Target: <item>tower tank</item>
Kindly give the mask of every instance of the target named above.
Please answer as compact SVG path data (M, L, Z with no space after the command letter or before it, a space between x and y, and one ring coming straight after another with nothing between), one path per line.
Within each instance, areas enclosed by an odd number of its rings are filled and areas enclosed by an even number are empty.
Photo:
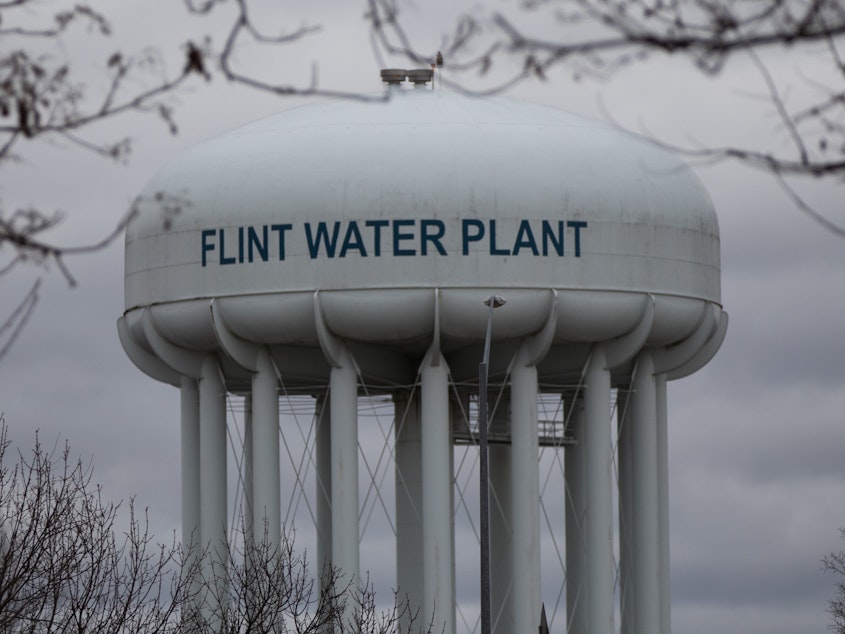
M491 321L490 380L505 387L507 405L490 468L509 505L494 522L494 562L512 581L494 600L503 605L495 632L536 632L540 622L540 579L538 447L549 443L565 453L567 514L565 527L569 632L612 632L618 567L623 628L640 633L669 632L666 424L666 381L688 375L706 363L720 346L728 323L720 298L719 228L713 206L698 179L677 157L643 139L561 110L504 97L478 98L418 86L407 90L396 80L384 99L323 101L282 112L200 144L167 164L146 186L126 234L125 311L117 326L127 354L146 374L181 388L183 539L213 545L226 537L225 393L244 395L251 413L248 505L256 526L269 526L269 539L279 540L279 435L286 431L278 412L279 391L312 395L328 423L316 429L318 561L336 566L354 580L360 575L356 399L364 392L389 395L406 410L394 446L397 478L418 484L396 488L397 588L447 632L456 632L452 453L455 442L476 443L478 426L460 431L455 413L474 400L491 310L482 301L494 295L506 299ZM558 394L566 412L564 428L548 436L537 417L539 395ZM613 500L619 495L619 566L614 563ZM613 475L613 427L618 429L618 487ZM616 421L609 405L618 394Z

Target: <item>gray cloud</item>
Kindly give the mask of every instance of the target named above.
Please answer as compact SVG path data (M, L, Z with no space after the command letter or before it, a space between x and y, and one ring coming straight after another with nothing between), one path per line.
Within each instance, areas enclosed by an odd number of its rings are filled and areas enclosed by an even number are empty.
M732 319L725 345L711 364L696 375L670 385L670 471L674 630L686 634L722 631L738 634L775 634L824 630L827 618L823 608L834 581L820 572L819 558L840 545L837 528L844 523L845 470L841 458L845 368L841 330L845 304L843 244L796 211L768 175L727 163L699 170L720 214L723 251L723 301ZM96 476L111 499L133 496L149 507L154 530L162 540L179 528L179 398L176 389L156 384L132 367L116 340L115 321L122 311L122 248L119 243L102 252L70 261L80 287L70 290L55 270L47 272L42 302L11 354L0 365L0 404L15 444L27 448L37 428L45 440L68 438L76 452L93 460ZM139 143L130 166L111 166L71 148L42 145L26 150L24 164L3 169L3 201L11 206L32 202L70 210L69 220L55 235L72 244L107 234L152 172L173 153L195 141L298 103L252 94L217 82L181 93L175 100L181 135L173 139L146 117L128 123ZM619 122L675 143L704 138L720 143L768 140L775 125L760 102L737 93L746 84L748 67L738 62L719 80L700 78L683 59L643 67L605 84L572 82L564 70L553 74L550 84L521 86L515 94L602 118L599 96ZM293 79L309 78L311 59L318 60L322 83L347 89L380 90L376 68L357 5L345 3L325 19L326 32L284 59L288 69L304 60L309 70L295 73ZM154 38L177 44L202 32L205 23L175 17L162 29L162 13L150 9L143 14L127 9L116 17L127 47ZM378 508L362 546L362 564L379 578L379 592L390 592L394 542ZM462 518L456 531L458 595L469 616L477 611L475 538ZM803 190L826 211L839 208L840 188L804 183ZM3 277L3 298L20 297L38 271L28 268ZM443 28L440 17L415 8L421 28L418 37L437 41ZM280 68L278 59L265 61L252 49L240 58L270 76ZM549 565L543 598L556 596L558 582ZM299 525L296 542L313 552L313 537Z

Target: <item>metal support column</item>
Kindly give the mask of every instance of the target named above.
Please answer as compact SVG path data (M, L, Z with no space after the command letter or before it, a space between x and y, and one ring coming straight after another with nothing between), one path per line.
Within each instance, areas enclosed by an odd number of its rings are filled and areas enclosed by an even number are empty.
M655 378L657 425L658 485L659 528L658 526L660 585L660 634L667 634L671 633L670 586L669 493L668 451L667 378L665 374L657 374Z
M592 350L585 378L585 426L586 496L587 500L586 519L587 552L586 557L587 597L587 631L591 634L611 634L614 630L614 578L613 555L612 488L612 447L610 399L611 383L604 350L601 345L595 345Z
M332 499L331 438L331 409L329 395L325 393L317 398L315 409L315 451L316 477L317 565L321 583L325 569L332 566Z
M189 615L195 615L200 606L198 602L201 585L199 556L203 548L201 529L200 418L198 382L194 379L184 376L181 379L180 395L181 399L181 486L182 508L182 543L187 550L183 565L183 573L189 580L189 588L185 611Z
M253 524L256 543L262 543L266 538L267 546L279 547L281 539L281 503L280 480L278 383L272 361L268 352L263 348L258 354L257 369L252 381L253 449Z
M517 363L511 373L512 494L512 555L514 633L539 631L541 600L540 596L539 507L539 456L537 406L538 385L536 367Z
M423 497L421 452L422 447L419 392L410 395L403 392L394 394L395 422L395 485L396 507L396 575L397 599L400 606L407 604L410 613L402 613L401 631L410 631L410 617L419 610L418 620L424 620L423 608L423 578L424 574L422 513Z
M630 542L631 556L631 586L634 596L634 627L631 634L651 634L660 631L660 562L658 536L659 517L658 498L658 454L656 396L653 360L650 353L642 352L638 357L629 403L630 413L631 478L632 496Z
M586 495L585 428L583 399L579 397L566 403L571 411L567 415L570 431L575 440L574 444L565 447L565 483L566 505L565 533L566 537L566 580L567 626L564 630L568 634L588 634L586 624L587 608L586 557L587 539L585 522L586 518Z
M243 475L244 515L243 520L245 537L254 536L254 512L253 495L254 482L253 473L254 469L253 452L253 426L252 403L252 394L251 392L243 398L244 411L243 448Z
M497 634L509 634L514 631L512 592L514 579L513 574L511 520L513 516L513 509L511 493L512 475L511 446L506 444L492 444L488 446L490 485L490 515L491 615L492 633Z
M449 412L448 369L446 362L436 349L423 362L421 369L422 506L423 548L423 575L424 599L422 615L425 623L431 618L435 631L455 634L455 610L452 496L452 477L451 464L452 442Z
M216 359L210 355L203 360L199 385L200 417L200 438L201 526L200 531L204 547L208 548L208 553L204 561L203 570L204 578L210 586L205 602L205 620L214 629L222 617L228 585L227 574L228 555L227 540L226 404L226 393Z
M202 537L200 532L201 514L200 499L200 423L199 394L197 381L183 376L180 391L181 405L181 479L182 513L182 543L187 546L202 548Z
M332 518L332 565L339 570L340 577L339 581L341 588L351 583L350 588L357 588L359 581L359 523L357 409L357 378L355 367L349 354L344 350L342 356L342 366L332 368L330 378L331 426L331 470ZM349 620L354 610L354 601L349 601L345 618Z
M619 535L620 551L619 570L621 634L633 634L635 615L634 592L632 586L632 570L631 529L633 508L631 440L630 386L621 386L617 393L617 450L619 505Z

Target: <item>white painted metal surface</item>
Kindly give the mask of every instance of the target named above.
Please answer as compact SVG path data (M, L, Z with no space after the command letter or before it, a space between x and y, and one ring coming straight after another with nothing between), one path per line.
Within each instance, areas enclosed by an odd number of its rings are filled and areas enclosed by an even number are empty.
M541 604L540 589L540 546L539 542L540 528L537 399L538 393L536 366L517 363L511 373L511 430L512 464L511 496L512 504L512 579L514 632L533 632L539 630L540 614L536 607Z
M418 611L422 615L424 567L423 558L423 484L422 461L422 435L419 393L411 394L394 394L395 414L394 419L396 544L396 586L399 590L400 604L408 606L410 612L403 614L402 625L403 631L410 631L411 617Z
M423 560L423 594L422 615L426 621L430 620L435 631L451 634L455 633L453 562L452 514L443 510L452 507L452 480L450 464L452 447L449 411L448 367L438 351L433 349L423 362L420 373L421 383L422 514Z
M327 324L337 336L379 342L432 337L433 287L440 288L443 337L473 339L484 316L463 289L497 288L511 300L496 321L494 337L530 335L544 317L544 299L531 289L562 289L555 341L595 341L625 334L639 315L638 293L653 293L660 307L650 341L670 344L688 334L690 315L704 301L719 302L718 225L709 200L696 178L670 154L606 126L553 109L503 98L479 100L447 93L417 91L396 94L388 103L332 102L290 110L207 142L167 166L148 184L126 239L126 306L131 327L133 308L162 304L166 334L189 345L214 345L204 338L202 325L208 318L206 303L189 300L217 297L228 327L245 339L276 343L316 344L310 302L314 289L322 292ZM161 201L179 210L165 217Z
M666 381L696 371L714 355L726 334L727 316L721 310L718 224L711 203L696 177L673 156L634 136L554 109L504 98L478 99L442 92L393 89L387 102L327 101L284 112L202 144L163 168L148 184L126 236L125 312L117 327L126 352L145 374L183 389L183 536L206 546L219 543L226 530L225 412L222 399L227 391L249 395L252 420L249 492L255 531L267 525L272 542L280 538L278 389L315 395L319 423L315 432L317 562L338 566L348 580L360 580L357 421L359 386L394 394L408 427L395 430L398 591L450 633L456 630L451 391L465 398L476 378L488 313L481 300L495 294L508 299L495 315L489 376L506 390L512 412L508 442L491 450L494 488L503 503L493 511L494 570L509 578L494 580L493 594L502 606L496 634L535 632L540 617L540 570L537 387L565 394L576 444L565 452L569 507L566 520L567 620L575 634L612 634L617 598L625 634L669 634ZM630 419L620 416L621 597L615 597L611 401L614 389L629 391Z
M597 345L592 350L585 377L584 416L585 472L586 486L585 495L587 500L584 526L584 535L586 544L584 598L586 617L586 631L590 634L612 634L614 630L614 594L612 496L612 450L610 421L611 417L610 398L611 376L606 366L606 355L603 346Z

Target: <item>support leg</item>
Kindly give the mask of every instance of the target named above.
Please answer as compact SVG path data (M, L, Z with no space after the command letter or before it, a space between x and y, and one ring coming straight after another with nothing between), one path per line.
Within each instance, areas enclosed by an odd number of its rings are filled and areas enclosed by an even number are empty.
M539 627L541 606L540 587L539 517L539 460L537 402L537 367L516 364L511 375L511 427L513 468L512 473L512 556L514 632L537 632Z
M331 430L331 409L329 395L325 393L318 397L315 409L315 428L316 496L317 538L317 564L322 588L324 571L332 566L332 505Z
M445 360L441 358L437 366L425 361L421 370L421 408L423 531L423 562L424 594L423 617L428 620L433 616L434 630L440 632L442 627L445 634L455 634L454 554L453 550L452 485L451 456L452 450L448 392L448 370Z
M587 596L586 561L587 538L586 531L586 500L585 425L583 401L579 396L574 402L570 401L569 405L572 411L568 415L575 444L565 447L566 535L566 579L567 625L565 631L569 634L587 634L586 620L588 600Z
M263 349L258 358L257 371L253 378L252 388L253 436L253 524L256 543L266 542L269 547L279 547L281 537L281 507L279 441L279 421L278 384L273 365L268 352Z
M632 584L632 568L633 564L631 543L632 517L634 504L632 482L631 433L632 425L631 402L629 398L630 386L624 386L617 391L617 425L619 512L620 557L619 566L620 590L621 634L632 634L634 630L635 615L634 590Z
M228 583L227 576L228 553L227 542L227 502L225 390L216 360L210 356L203 361L199 390L201 422L200 427L201 533L203 544L208 550L203 571L208 593L205 601L206 621L214 629L218 626L226 601Z
M670 592L669 491L668 456L668 423L666 374L655 376L657 419L658 483L659 527L658 535L660 556L660 634L671 634Z
M612 451L610 397L610 373L606 367L606 359L602 346L595 346L592 351L585 381L585 418L586 486L587 508L586 512L587 548L586 564L587 582L587 631L591 634L611 634L614 630L614 580L613 557L612 490Z
M658 456L656 394L653 362L650 353L644 352L639 355L630 398L632 478L631 543L632 558L631 581L634 597L635 627L632 634L648 634L660 631L660 562L658 538L659 523L658 492Z
M357 376L350 357L346 352L343 366L331 369L330 384L331 422L332 563L339 571L341 588L349 584L352 591L357 588L359 581L359 516L357 422ZM344 620L350 622L354 611L354 601L349 599Z
M203 547L201 528L200 449L200 417L198 384L196 380L183 376L181 381L181 475L182 517L182 543L187 550L182 572L190 579L186 605L190 620L199 608L199 594L201 585L199 555Z
M410 616L419 609L419 620L423 620L423 540L422 511L423 499L421 451L422 447L419 394L409 395L405 393L394 395L395 414L396 524L396 562L397 598L400 605L407 604L411 614L403 614L402 631L410 631Z
M491 496L490 502L491 604L492 612L491 617L493 634L508 634L514 631L513 609L512 596L514 579L513 574L511 521L513 517L513 508L511 495L512 475L511 446L504 444L491 444L488 448Z

